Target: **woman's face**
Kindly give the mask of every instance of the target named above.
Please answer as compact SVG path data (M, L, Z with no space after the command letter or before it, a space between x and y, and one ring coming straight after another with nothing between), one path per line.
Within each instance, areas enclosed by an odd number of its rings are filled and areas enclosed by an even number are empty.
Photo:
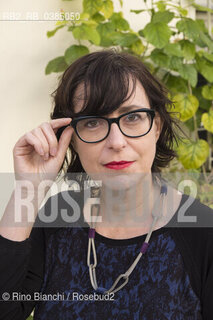
M94 180L102 180L102 185L104 182L111 187L115 187L118 182L119 186L128 186L131 180L133 184L138 181L140 174L148 173L151 174L151 168L155 157L156 149L156 144L160 134L161 126L161 122L158 113L156 113L151 130L144 136L136 138L127 137L123 135L116 123L112 123L110 133L105 140L95 143L86 143L80 140L74 132L72 142L74 148L78 154L82 165L86 173ZM150 108L149 102L144 89L138 80L137 82L135 91L131 97L126 101L116 110L108 116L109 118L113 117L117 117L123 113L141 108ZM116 170L106 167L105 164L114 161L135 161L129 166L122 169ZM83 101L76 99L75 112L79 112L83 106ZM79 87L76 93L76 96L81 95L81 87ZM126 107L131 105L133 109L125 111L124 107ZM130 86L129 90L131 90L132 83L130 81ZM122 107L122 113L118 112Z

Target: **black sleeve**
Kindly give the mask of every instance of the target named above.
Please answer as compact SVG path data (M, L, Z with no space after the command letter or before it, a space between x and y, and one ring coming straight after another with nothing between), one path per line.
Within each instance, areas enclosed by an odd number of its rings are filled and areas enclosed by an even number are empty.
M206 236L206 245L207 249L206 260L206 270L204 276L204 281L202 293L203 313L203 319L206 320L211 320L213 317L213 229L207 231Z
M0 319L5 320L22 320L27 319L34 307L36 302L32 301L15 301L15 292L22 294L27 294L31 295L33 300L33 292L39 292L43 281L44 265L44 251L45 249L44 232L43 228L33 228L31 232L30 237L25 240L20 242L7 239L1 236L0 237L0 254L1 258L0 269ZM9 300L7 301L8 296L10 296Z
M188 228L187 225L182 228L176 228L172 231L176 239L176 242L179 247L184 263L186 270L189 275L192 287L199 298L201 303L201 309L203 320L213 320L213 210L206 206L200 203L200 201L196 200L187 212L188 215L197 216L198 220L197 226Z
M20 242L7 239L0 235L0 306L0 320L25 320L31 313L37 301L16 301L11 299L15 292L29 296L34 298L34 292L39 292L43 283L45 262L46 242L51 234L57 231L59 226L63 224L59 215L56 220L56 221L48 225L39 220L39 213L38 214L30 235L26 240ZM65 202L61 192L49 198L39 211L43 212L43 209L48 215L54 208L58 213L58 208L66 208L70 210L69 202ZM80 194L72 191L68 191L71 197L77 200ZM7 292L10 296L9 301L3 300L3 292L7 296Z

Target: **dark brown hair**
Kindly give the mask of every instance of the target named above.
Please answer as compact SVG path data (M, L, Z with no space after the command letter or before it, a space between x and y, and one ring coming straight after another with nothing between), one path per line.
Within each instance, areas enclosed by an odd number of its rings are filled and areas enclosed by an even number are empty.
M140 59L125 52L118 52L112 49L109 49L88 54L78 59L68 67L62 76L58 87L52 94L54 101L54 109L50 116L53 119L65 117L72 117L83 115L108 115L118 108L123 103L135 92L136 80L139 80L145 90L147 96L151 107L159 113L163 125L160 136L157 142L155 158L152 165L151 172L160 174L161 168L166 167L171 160L176 156L174 149L174 142L178 143L180 137L176 129L180 129L177 118L172 115L168 108L172 106L172 102L168 97L168 93L164 85L152 75L145 66ZM59 172L59 176L64 170L66 180L66 173L78 173L76 177L81 188L83 185L83 175L88 180L90 179L83 168L81 164L80 160L71 143L68 149L71 158L69 159L67 154ZM78 113L74 112L76 90L80 84L83 85L83 109ZM133 91L128 95L129 89L129 81L133 80ZM57 137L59 140L62 130L58 130Z

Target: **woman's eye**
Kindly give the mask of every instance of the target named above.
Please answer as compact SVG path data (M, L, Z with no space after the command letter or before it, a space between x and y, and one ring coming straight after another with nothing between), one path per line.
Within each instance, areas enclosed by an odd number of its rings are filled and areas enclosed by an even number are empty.
M86 127L92 128L95 127L99 124L98 121L99 120L89 120L91 121L87 121L85 124L85 128Z
M140 115L136 114L131 114L127 116L127 119L131 121L133 121L137 120L141 118Z

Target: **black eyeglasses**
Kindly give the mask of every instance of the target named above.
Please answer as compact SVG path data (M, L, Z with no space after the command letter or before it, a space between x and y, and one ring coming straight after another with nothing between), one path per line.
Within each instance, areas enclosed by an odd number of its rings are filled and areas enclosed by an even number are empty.
M147 134L151 130L155 113L153 109L142 108L140 109L134 110L123 114L116 118L108 118L100 116L82 116L74 118L73 119L70 124L74 129L77 135L83 142L90 143L94 143L99 142L107 138L109 134L112 123L116 123L122 133L126 136L131 138L135 138L143 136Z

